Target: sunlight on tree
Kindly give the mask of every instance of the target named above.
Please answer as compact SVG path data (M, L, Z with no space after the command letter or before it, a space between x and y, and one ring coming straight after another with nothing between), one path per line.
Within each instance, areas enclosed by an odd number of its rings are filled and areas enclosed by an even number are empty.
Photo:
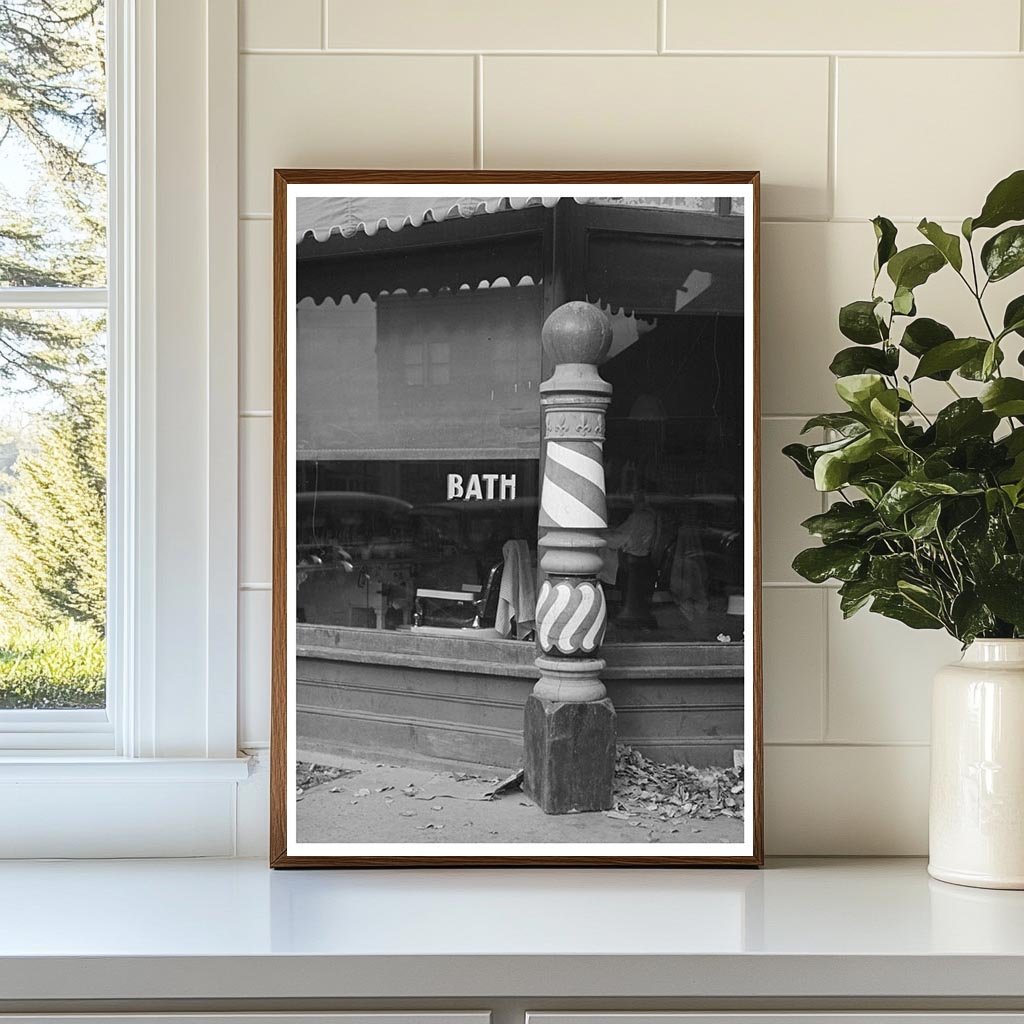
M106 480L106 391L104 322L102 316L0 307L0 707L102 706L104 685ZM0 0L0 288L74 288L106 284L106 68L103 0Z

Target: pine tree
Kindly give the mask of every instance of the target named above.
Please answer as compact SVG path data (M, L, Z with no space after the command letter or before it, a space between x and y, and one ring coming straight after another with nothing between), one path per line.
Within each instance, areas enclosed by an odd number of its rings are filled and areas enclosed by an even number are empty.
M106 199L105 146L106 111L103 0L0 0L0 146L33 181L17 195L0 181L0 287L90 286L104 284ZM0 310L0 381L14 381L19 388L45 389L59 394L74 386L67 377L89 364L92 356L77 333L63 331L59 319L16 310Z
M79 387L68 407L46 418L32 452L23 452L16 462L10 486L0 499L0 562L4 570L0 580L0 605L8 622L52 627L69 618L89 624L102 635L105 628L105 457L106 423L103 381L98 377Z

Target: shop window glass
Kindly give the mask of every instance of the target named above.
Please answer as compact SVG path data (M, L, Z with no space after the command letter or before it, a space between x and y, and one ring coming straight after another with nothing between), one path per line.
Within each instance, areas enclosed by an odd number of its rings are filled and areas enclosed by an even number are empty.
M531 280L521 284L415 294L389 294L317 305L306 299L298 308L297 385L303 400L298 403L297 490L297 615L300 622L377 630L403 630L488 640L531 637L536 574L538 486L541 288Z

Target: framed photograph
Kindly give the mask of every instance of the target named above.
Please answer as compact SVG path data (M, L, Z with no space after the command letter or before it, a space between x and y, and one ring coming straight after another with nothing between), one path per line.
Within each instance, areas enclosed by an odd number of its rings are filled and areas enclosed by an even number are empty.
M759 865L762 861L762 779L758 399L758 173L279 170L275 172L272 797L270 862L273 866L534 865Z

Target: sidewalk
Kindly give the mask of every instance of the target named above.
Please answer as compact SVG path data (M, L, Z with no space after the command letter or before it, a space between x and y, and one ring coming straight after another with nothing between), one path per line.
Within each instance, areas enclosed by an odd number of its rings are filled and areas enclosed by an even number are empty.
M628 810L547 816L518 788L490 798L486 796L509 772L496 767L487 774L467 774L456 770L440 771L299 751L300 766L308 771L311 762L318 766L296 802L297 837L300 842L577 843L731 843L743 840L743 821L736 817L695 818L663 805L654 810L638 809L634 800ZM617 776L617 793L622 793L625 780Z

